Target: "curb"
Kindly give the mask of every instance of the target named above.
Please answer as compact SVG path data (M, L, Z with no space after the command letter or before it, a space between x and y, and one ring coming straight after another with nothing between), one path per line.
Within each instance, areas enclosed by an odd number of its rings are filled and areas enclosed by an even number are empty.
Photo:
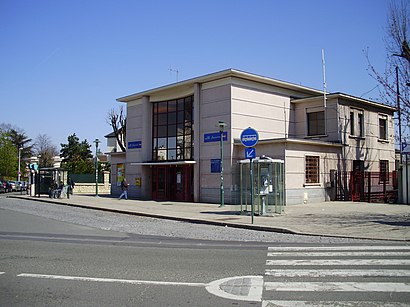
M332 238L341 238L363 240L385 241L402 242L409 242L410 239L389 239L381 238L361 237L345 235L319 234L295 231L287 228L269 227L250 224L238 224L234 223L213 221L195 218L178 217L156 214L152 214L140 212L132 212L123 210L108 208L97 207L86 205L68 203L64 203L51 199L31 198L23 197L16 195L11 195L6 198L14 198L16 199L41 202L80 208L108 212L138 216L161 219L184 222L195 224L209 225L242 229L287 234L291 234L305 236L325 237Z

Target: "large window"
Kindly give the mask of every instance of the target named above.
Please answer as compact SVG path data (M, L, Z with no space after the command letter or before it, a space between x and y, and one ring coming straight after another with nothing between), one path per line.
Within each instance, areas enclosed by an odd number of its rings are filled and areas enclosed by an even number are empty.
M193 96L167 101L153 103L153 144L152 159L155 161L191 160L193 157Z
M319 177L319 157L317 156L306 156L305 159L305 182L309 184L310 183L318 183L320 182Z
M307 128L308 136L325 135L325 113L324 111L321 111L317 112L308 112L307 115Z

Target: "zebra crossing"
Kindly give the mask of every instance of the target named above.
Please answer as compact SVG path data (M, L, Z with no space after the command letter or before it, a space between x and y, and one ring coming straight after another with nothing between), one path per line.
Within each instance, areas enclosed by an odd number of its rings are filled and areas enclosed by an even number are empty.
M305 246L269 247L268 249L264 279L262 307L287 306L410 306L410 246L401 245L355 246Z

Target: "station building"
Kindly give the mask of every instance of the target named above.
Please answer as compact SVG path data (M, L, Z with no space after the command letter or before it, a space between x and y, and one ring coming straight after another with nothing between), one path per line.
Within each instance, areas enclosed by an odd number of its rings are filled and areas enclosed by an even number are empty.
M221 71L134 94L116 100L127 104L127 124L126 128L127 152L111 152L111 169L112 195L120 194L120 182L125 176L130 184L129 193L130 198L142 199L220 203L220 193L220 122L226 125L223 130L223 173L224 201L228 204L239 204L241 183L240 161L245 159L245 148L239 139L244 129L251 127L259 133L259 141L255 147L256 156L284 161L284 200L286 205L324 201L332 199L333 174L355 170L381 172L388 172L394 169L395 161L393 107L342 93L328 93L318 90L233 69Z

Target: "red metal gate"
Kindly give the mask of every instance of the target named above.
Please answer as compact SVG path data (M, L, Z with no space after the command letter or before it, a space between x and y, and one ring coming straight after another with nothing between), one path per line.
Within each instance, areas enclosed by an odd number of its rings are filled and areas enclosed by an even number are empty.
M394 203L397 201L398 191L398 182L397 171L389 172L369 172L356 171L352 172L338 172L336 180L336 200L375 202Z

